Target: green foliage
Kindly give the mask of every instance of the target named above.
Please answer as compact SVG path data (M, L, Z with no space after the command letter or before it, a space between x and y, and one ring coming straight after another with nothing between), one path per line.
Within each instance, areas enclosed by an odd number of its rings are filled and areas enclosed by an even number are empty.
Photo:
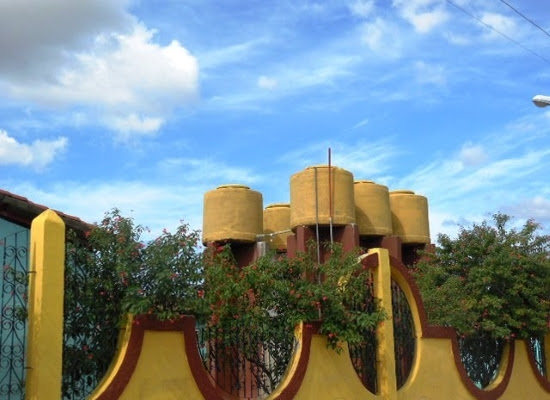
M171 320L183 314L195 315L199 326L210 327L215 334L216 345L210 349L233 349L238 345L240 351L267 377L266 390L275 386L286 370L293 348L293 330L300 321L320 323L320 333L326 335L332 348L340 352L343 340L354 346L364 340L364 331L373 330L385 317L366 289L372 283L371 273L357 262L357 253L344 253L339 246L332 247L329 259L320 266L308 252L292 260L270 254L243 268L237 268L229 248L220 248L205 255L198 249L199 235L183 223L174 234L165 231L156 239L146 244L141 239L144 228L114 209L83 238L72 232L67 233L67 257L65 277L64 378L64 398L81 398L91 391L106 371L114 355L122 319L125 314L153 314L160 320ZM262 364L259 358L259 345L270 355L272 362ZM254 340L243 341L243 335Z
M154 314L160 319L169 319L185 313L201 316L202 302L197 294L202 274L201 256L196 249L199 237L198 233L189 231L187 225L181 225L175 234L165 232L158 238L146 246L140 239L144 229L130 218L122 217L118 209L105 214L104 220L87 233L86 240L70 230L67 233L64 310L63 390L65 398L81 398L93 389L108 367L115 353L119 330L125 313L139 314L144 313Z
M486 221L460 230L458 237L453 239L446 235L439 235L436 250L424 254L424 258L414 267L413 272L421 292L430 323L455 327L458 331L462 361L471 380L480 387L486 387L494 377L498 369L504 343L515 338L526 339L540 336L549 332L550 300L550 236L538 235L539 225L530 219L518 230L509 227L510 216L496 213L491 224Z
M320 333L327 335L329 346L337 351L341 351L341 343L345 341L352 345L360 343L363 339L363 332L372 329L386 317L385 313L372 303L373 299L365 294L369 283L372 279L370 271L366 270L357 260L358 253L352 252L344 253L340 246L334 245L331 249L331 255L326 262L318 265L311 252L301 253L298 257L291 259L270 254L241 269L237 268L228 249L219 249L217 254L211 254L206 269L206 295L212 311L211 325L217 326L224 330L234 330L246 325L247 329L262 331L270 337L286 340L299 322L319 322Z
M550 314L550 236L538 235L539 225L532 221L527 221L520 230L507 227L510 217L497 213L493 218L493 226L486 222L475 224L469 229L462 228L456 240L442 234L438 238L438 245L433 253L428 253L416 266L414 274L421 291L429 318L432 323L454 326L461 334L470 335L481 331L496 339L527 338L540 335L548 331L548 318Z

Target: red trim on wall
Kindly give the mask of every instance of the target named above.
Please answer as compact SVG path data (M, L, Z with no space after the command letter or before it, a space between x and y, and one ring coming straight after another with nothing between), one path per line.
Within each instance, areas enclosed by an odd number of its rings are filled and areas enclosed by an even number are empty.
M112 382L98 398L98 400L117 400L122 394L130 380L135 370L142 348L144 335L146 330L153 331L169 331L182 332L185 340L185 349L191 371L199 389L206 399L219 400L225 400L231 398L225 395L213 385L202 364L198 350L195 331L195 320L193 316L183 315L171 321L160 321L153 316L145 315L135 316L132 324L130 336L128 343L127 349L124 359Z
M514 363L515 349L514 343L513 341L509 343L509 348L508 361L505 373L501 382L496 387L491 390L485 390L477 387L468 376L460 357L460 351L458 341L456 335L451 338L454 359L456 367L462 379L463 383L472 395L481 400L497 400L504 392L509 383Z
M102 394L98 398L98 400L116 400L120 397L134 373L137 362L141 353L144 335L144 328L140 324L139 318L133 320L129 341L128 340L127 350L121 365L112 381Z
M510 343L509 350L508 361L505 373L501 382L493 390L484 390L477 387L468 376L460 358L460 354L456 329L451 327L429 325L424 305L418 288L413 278L403 263L394 257L390 256L390 265L401 274L405 280L411 291L417 306L421 326L422 336L425 338L434 338L447 339L451 340L455 365L464 385L468 390L476 399L485 400L493 400L499 398L504 392L509 383L514 362L515 349L513 341Z
M237 399L219 388L218 387L204 368L198 349L197 339L195 327L195 319L191 316L184 316L185 322L183 330L185 341L185 351L188 359L188 363L196 384L204 398L210 400L225 399Z
M274 399L281 400L290 400L294 398L298 392L301 386L306 373L310 355L311 347L312 335L318 332L319 328L319 324L315 323L304 323L303 326L301 342L302 349L299 358L297 367L288 384L281 392L278 396L274 397Z

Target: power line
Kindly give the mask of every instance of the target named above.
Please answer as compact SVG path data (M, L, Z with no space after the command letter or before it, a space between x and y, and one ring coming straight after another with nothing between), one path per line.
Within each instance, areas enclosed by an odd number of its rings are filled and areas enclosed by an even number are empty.
M542 56L530 49L526 47L517 41L490 25L486 23L465 9L461 7L452 1L450 0L445 0L450 4L488 28L492 30L513 43L520 47L549 64L550 64L550 60Z
M523 18L529 22L534 26L536 27L548 36L550 37L550 33L548 32L536 23L527 17L519 11L506 1L504 0L499 0L506 5Z

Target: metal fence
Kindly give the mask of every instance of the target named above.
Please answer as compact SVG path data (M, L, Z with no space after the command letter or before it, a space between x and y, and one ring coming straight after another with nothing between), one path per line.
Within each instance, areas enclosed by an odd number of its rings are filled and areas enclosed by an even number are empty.
M413 319L409 304L404 293L396 282L392 280L391 286L392 294L392 307L394 334L395 365L396 369L397 388L402 387L410 374L415 356L416 346L416 339ZM360 345L350 346L350 356L355 369L364 386L373 393L377 393L378 388L376 362L377 342L375 329L364 332L364 340ZM372 313L375 309L374 288L371 280L365 291L365 302L369 305L366 311Z
M405 295L399 285L393 279L391 284L392 296L392 307L394 334L394 344L397 388L401 388L404 384L410 374L413 364L416 348L416 340L414 323L410 307Z
M487 387L496 377L499 371L505 344L504 340L496 340L486 333L481 332L470 336L459 337L458 340L461 360L469 377L475 385L481 388Z
M542 376L546 378L548 377L547 372L546 358L545 354L544 337L535 337L529 339L528 344L532 352L537 369Z
M284 375L295 347L295 341L291 332L287 335L283 334L277 338L264 336L258 331L245 326L233 332L223 332L216 328L203 326L197 329L199 351L205 368L220 389L234 396L249 399L261 399L266 397L277 387Z
M28 263L29 231L25 229L0 239L0 259L2 260L1 289L0 305L1 309L0 332L0 400L6 400L24 399L25 367L25 353L27 329L27 317Z
M377 342L375 329L363 331L363 341L360 345L349 346L349 351L352 363L361 381L366 388L373 393L377 393L378 389L377 381L376 358L377 346ZM376 303L374 295L374 286L372 276L367 282L367 286L364 293L363 306L366 306L365 312L371 313L376 311Z

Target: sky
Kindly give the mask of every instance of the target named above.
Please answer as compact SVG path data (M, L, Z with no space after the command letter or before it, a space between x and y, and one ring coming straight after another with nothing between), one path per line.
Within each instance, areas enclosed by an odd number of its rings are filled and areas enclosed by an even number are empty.
M368 179L387 186L390 190L409 189L428 197L432 242L439 232L454 235L460 229L500 211L516 217L517 223L533 217L550 233L550 110L533 106L533 95L550 93L550 4L548 0L283 0L78 0L0 0L0 188L90 222L100 221L105 213L115 207L150 229L151 238L166 228L173 231L182 220L201 230L203 194L223 184L240 182L263 194L263 204L289 201L289 176L311 165L326 164L329 147L332 153L332 164L352 172L356 180Z

